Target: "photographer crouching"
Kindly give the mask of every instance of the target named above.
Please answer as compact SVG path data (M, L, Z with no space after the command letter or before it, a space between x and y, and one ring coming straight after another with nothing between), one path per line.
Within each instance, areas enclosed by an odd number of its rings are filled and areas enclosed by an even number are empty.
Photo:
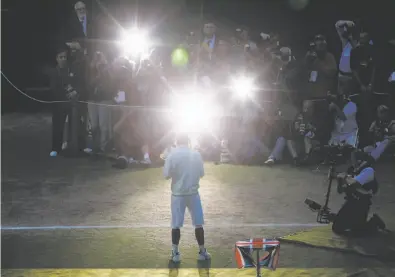
M346 235L347 234L352 236L371 235L375 233L379 230L385 230L386 226L382 219L375 213L368 221L367 219L370 207L372 203L371 200L378 190L378 183L375 177L375 171L372 163L372 159L362 153L358 156L353 167L349 167L348 172L341 173L337 175L338 185L338 193L345 193L345 199L346 201L336 215L333 215L333 222L332 229L334 233Z

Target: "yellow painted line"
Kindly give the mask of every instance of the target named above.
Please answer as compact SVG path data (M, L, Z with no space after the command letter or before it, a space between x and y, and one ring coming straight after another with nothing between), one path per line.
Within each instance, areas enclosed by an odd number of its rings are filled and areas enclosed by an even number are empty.
M26 269L24 270L2 270L2 277L132 277L141 277L145 276L156 277L192 277L196 276L203 277L239 277L256 276L254 269L167 269L56 269ZM331 268L312 268L308 269L294 268L280 268L275 271L262 270L262 277L275 277L279 276L284 277L295 277L299 276L308 277L312 276L323 277L349 277L358 274L370 274L369 276L389 276L394 276L395 272L395 268L391 269L374 268L372 269L353 269Z

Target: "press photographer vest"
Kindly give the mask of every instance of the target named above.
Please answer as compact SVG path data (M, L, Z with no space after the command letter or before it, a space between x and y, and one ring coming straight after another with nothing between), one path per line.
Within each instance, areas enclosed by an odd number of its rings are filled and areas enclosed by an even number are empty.
M375 177L374 180L363 185L363 189L367 191L367 192L371 191L374 194L376 194L378 190L379 186L379 185ZM358 175L365 169L372 166L368 163L364 166L360 167L355 171L353 172L352 176L354 177Z

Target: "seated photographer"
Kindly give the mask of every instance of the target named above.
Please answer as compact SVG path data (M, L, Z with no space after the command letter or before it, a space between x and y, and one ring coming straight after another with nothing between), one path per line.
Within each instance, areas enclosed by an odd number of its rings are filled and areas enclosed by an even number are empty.
M356 104L349 99L344 95L336 95L328 94L329 107L329 111L332 115L335 121L334 129L331 134L331 137L328 144L331 145L347 145L357 149L358 139L358 127L356 119L357 109Z
M378 184L375 178L375 171L372 166L366 160L363 156L360 156L356 164L345 173L341 173L337 175L338 183L338 193L345 193L345 203L336 215L333 215L333 222L332 229L334 233L341 234L348 234L352 236L369 235L373 234L380 229L383 230L386 228L385 224L379 216L374 214L369 221L367 219L371 203L372 196L378 192Z
M312 142L316 135L316 125L312 116L313 114L313 101L303 101L303 113L298 114L296 118L290 127L290 131L285 133L289 133L284 137L279 137L277 140L273 150L267 161L266 160L265 165L271 165L278 161L282 159L283 152L286 146L287 146L290 153L294 161L294 165L306 164L309 160L310 156L313 146L313 142ZM305 151L302 160L300 157L301 148Z
M395 141L395 120L390 120L390 111L388 107L384 105L382 105L377 108L377 120L372 123L369 129L370 136L372 141L373 141L372 145L367 146L363 149L365 153L369 153L372 158L377 161L386 150L391 143Z

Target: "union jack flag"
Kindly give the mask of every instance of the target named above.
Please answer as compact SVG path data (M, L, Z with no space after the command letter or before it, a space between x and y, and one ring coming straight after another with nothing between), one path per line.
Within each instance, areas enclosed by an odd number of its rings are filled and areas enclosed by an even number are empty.
M235 258L239 269L242 268L246 268L257 267L257 263L259 262L260 266L268 269L275 270L279 261L280 243L278 240L273 239L255 238L236 242L235 249ZM254 251L259 251L263 252L260 254L259 261L255 261L253 255Z

